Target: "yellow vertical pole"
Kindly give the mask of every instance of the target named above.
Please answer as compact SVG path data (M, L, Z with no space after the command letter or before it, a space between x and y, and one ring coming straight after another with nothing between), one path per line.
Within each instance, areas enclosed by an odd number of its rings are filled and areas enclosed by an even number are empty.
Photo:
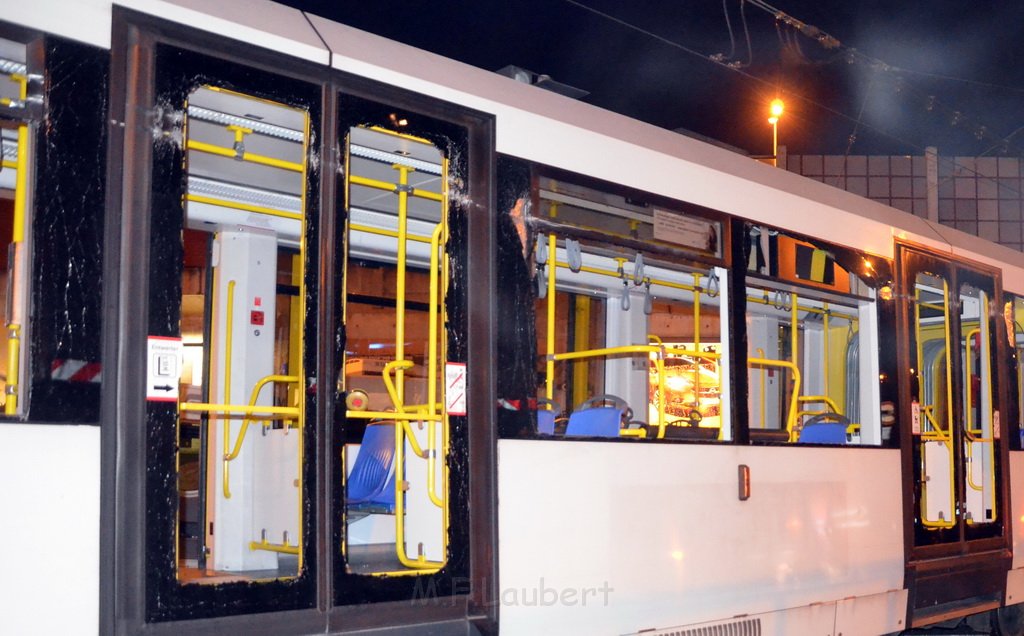
M798 321L798 297L796 293L791 293L791 361L796 368L799 368L798 353L799 342ZM788 418L790 431L792 436L798 418L797 411L797 407L799 396L798 394L793 401L793 412L789 414Z
M693 294L694 318L694 350L700 352L701 333L700 313L701 293L700 287L701 273L693 273L693 283L694 287ZM694 390L695 409L699 412L700 400L700 375L702 358L696 357L695 361L693 386Z
M590 321L591 301L590 297L582 294L576 297L575 318L575 329L573 350L582 351L590 348ZM573 389L572 404L578 404L585 400L589 393L588 389L589 379L589 361L581 360L573 363Z
M766 385L767 369L762 365L761 367L760 376L761 416L761 428L766 428ZM756 350L758 357L763 359L765 356L763 348L758 347Z
M231 378L232 362L234 297L236 281L230 279L227 283L225 352L224 387L224 404L231 404ZM223 433L224 452L222 458L223 493L225 498L231 498L229 483L229 448L231 436L231 418L224 414Z
M299 289L301 293L289 299L289 339L288 362L288 374L301 378L299 382L291 384L289 388L289 398L288 403L301 407L302 381L303 375L300 371L302 367L302 332L303 318L302 314L303 294L303 254L301 250L299 254L293 255L291 259L291 285ZM301 416L297 424L301 430Z
M439 223L432 232L430 248L430 257L428 327L428 392L428 414L432 416L437 412L437 322L438 304L442 302L438 289L439 283L439 255L441 235L445 226Z
M397 191L398 197L398 220L396 288L396 329L395 357L396 361L404 360L406 281L406 274L407 258L406 254L407 232L408 198L409 194L408 177L413 168L399 164L391 166L399 172L399 179ZM404 369L400 366L396 371L396 391L399 401L396 405L396 411L404 409L405 400L404 385Z
M18 396L21 344L22 307L23 307L21 276L24 271L26 254L24 246L25 218L27 211L29 127L23 123L17 129L17 161L12 236L14 247L14 261L12 269L8 273L9 296L13 299L10 309L11 315L7 316L8 344L6 394L4 409L5 415L15 415L18 411ZM24 102L27 95L27 81L21 81L20 98Z
M549 400L553 399L554 378L554 363L553 356L555 352L556 292L556 276L557 266L556 237L551 233L548 237L548 263L547 296L547 321L546 348L547 352L546 371L546 398Z
M823 356L824 357L823 364L823 387L824 385L823 396L831 397L829 390L830 358L830 320L829 303L823 303L823 327L824 331Z

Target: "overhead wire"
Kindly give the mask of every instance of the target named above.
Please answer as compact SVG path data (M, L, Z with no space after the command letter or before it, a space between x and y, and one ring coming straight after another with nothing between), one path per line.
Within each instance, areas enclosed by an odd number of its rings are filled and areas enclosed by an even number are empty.
M846 46L838 39L817 27L802 21L776 8L763 0L743 0L773 16L777 23L781 22L791 27L794 31L814 40L825 49L843 51L848 62L862 64L877 74L884 73L892 74L903 80L902 74L930 75L934 77L951 80L960 79L949 76L943 76L912 71L888 63L882 60L865 54L855 48ZM951 125L970 130L978 140L988 139L995 140L997 144L1003 142L1008 144L1008 139L992 133L989 128L971 119L958 110L949 111ZM945 107L931 94L927 102L932 110L937 106ZM919 91L904 81L901 88L920 94ZM1024 90L1007 87L999 87L1010 90ZM961 80L983 85L986 83Z
M735 40L732 28L727 5L728 0L722 0L723 12L730 40L730 51L726 59L731 60L735 54Z
M754 75L732 63L727 63L721 55L708 55L639 26L575 0L563 0L564 2L613 22L704 60L728 69L756 83L774 90L774 85L769 81ZM779 20L808 37L814 39L826 49L844 49L848 56L852 54L874 62L886 69L895 68L880 60L874 60L849 47L844 47L839 40L814 26L804 23L760 0L741 0L771 13ZM786 95L797 100L820 109L837 117L869 130L881 136L923 153L926 147L865 121L861 117L856 118L802 94L789 90ZM964 171L982 178L989 178L953 159L949 160ZM938 102L931 96L933 104Z

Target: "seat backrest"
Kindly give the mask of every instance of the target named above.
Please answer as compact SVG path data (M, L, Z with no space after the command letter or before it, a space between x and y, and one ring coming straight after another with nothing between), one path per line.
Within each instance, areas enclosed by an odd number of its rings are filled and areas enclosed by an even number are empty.
M537 411L537 433L545 435L553 435L554 431L556 414L554 409L542 409Z
M621 425L623 410L619 408L609 407L597 407L575 411L570 415L565 434L569 436L618 437Z
M394 473L393 468L395 452L395 432L393 423L375 423L367 426L359 452L347 481L347 503L357 503L373 499L378 499L377 495L387 496L386 490L389 483L393 486ZM394 500L393 492L390 501Z
M843 422L818 422L806 424L802 429L798 438L798 443L827 444L846 444L847 440L847 425Z

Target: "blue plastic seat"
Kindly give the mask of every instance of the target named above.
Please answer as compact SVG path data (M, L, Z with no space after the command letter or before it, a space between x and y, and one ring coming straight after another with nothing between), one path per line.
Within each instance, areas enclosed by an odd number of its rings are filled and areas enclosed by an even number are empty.
M842 445L847 443L847 428L850 422L844 417L837 414L826 414L813 417L805 423L799 434L798 443L819 444L833 444Z
M395 448L395 432L393 423L375 423L367 426L359 452L347 481L346 505L349 512L372 512L393 513L395 505L395 477L394 470Z
M618 437L622 421L623 409L612 407L597 407L575 411L570 415L565 434L567 436Z
M554 409L543 409L537 411L537 432L544 435L553 435L554 433L556 413Z

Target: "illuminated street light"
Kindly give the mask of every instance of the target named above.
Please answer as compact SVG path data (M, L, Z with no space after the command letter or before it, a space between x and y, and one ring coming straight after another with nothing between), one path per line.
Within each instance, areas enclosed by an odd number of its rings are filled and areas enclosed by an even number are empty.
M768 121L773 127L773 142L772 165L777 167L778 137L778 121L784 111L784 102L780 99L776 98L770 103L769 110L770 116Z

